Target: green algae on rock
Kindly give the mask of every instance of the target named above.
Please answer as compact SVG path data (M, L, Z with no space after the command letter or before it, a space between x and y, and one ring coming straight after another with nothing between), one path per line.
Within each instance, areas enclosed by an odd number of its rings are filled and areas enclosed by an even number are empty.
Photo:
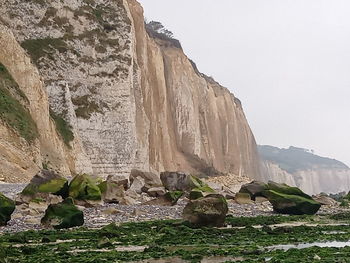
M47 209L44 216L41 220L41 223L47 226L52 226L56 229L69 228L84 225L84 219L83 212L78 209L74 204L73 198L67 198L62 202L58 204L51 204Z
M7 223L11 218L11 216L15 209L15 202L7 197L1 193L0 194L0 226L3 226L7 224Z
M100 201L101 199L101 191L99 187L97 185L93 178L90 176L86 174L80 174L82 175L78 175L73 178L69 185L69 196L77 200L81 200L83 201L87 200L94 201Z
M315 201L311 198L306 198L302 196L294 195L290 195L282 193L273 190L264 191L264 194L268 199L272 205L274 210L279 213L288 214L299 215L306 214L310 215L314 214L318 211L321 206L318 202Z
M41 170L33 177L29 184L25 187L21 193L23 195L34 195L37 193L55 193L60 191L66 183L67 179L59 175L53 171L45 170Z

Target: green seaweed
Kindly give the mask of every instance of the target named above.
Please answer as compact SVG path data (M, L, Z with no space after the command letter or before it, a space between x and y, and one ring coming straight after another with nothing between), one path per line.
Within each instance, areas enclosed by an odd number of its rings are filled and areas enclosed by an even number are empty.
M241 227L221 228L193 228L186 223L179 220L172 220L137 222L124 223L120 225L111 224L99 229L80 228L69 230L52 230L30 231L12 234L6 233L0 236L1 251L8 262L24 262L28 263L45 262L126 262L156 259L166 259L170 260L174 257L182 258L188 262L199 262L202 258L214 256L232 258L233 263L235 258L239 258L245 262L265 262L265 258L272 262L348 262L350 247L338 248L327 248L313 247L302 249L291 249L287 251L269 249L270 245L333 241L350 241L350 230L347 226L339 225L321 225L316 226L304 225L295 227L289 226L270 226L279 223L284 223L298 221L318 221L331 222L335 220L340 223L347 219L347 214L339 216L284 216L280 215L252 217L226 217L227 224ZM142 252L128 251L117 251L113 249L120 246L144 246L147 248ZM60 244L54 243L58 238L66 242ZM257 225L263 225L263 227L251 227ZM102 247L103 251L94 251ZM30 246L26 245L30 241Z

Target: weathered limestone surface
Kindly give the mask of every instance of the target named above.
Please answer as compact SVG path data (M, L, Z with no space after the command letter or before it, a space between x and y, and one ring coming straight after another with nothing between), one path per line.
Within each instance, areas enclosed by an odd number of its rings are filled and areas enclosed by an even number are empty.
M22 162L18 164L9 157L0 159L0 170L3 174L7 171L22 177L23 166L27 166L27 177L48 158L51 164L68 174L85 172L104 177L111 174L127 174L132 169L158 171L173 170L211 174L215 172L245 175L256 179L259 173L259 162L254 138L244 115L240 101L226 89L210 78L198 72L182 50L157 39L150 38L144 28L143 9L136 0L84 0L40 1L0 0L0 46L11 36L11 42L0 50L0 62L5 64L31 102L29 108L40 130L40 140L33 146L4 146L18 136L0 137L0 147L6 147L5 155L16 155ZM53 122L49 119L49 107L57 114L63 117L72 127L74 139L68 148L57 135ZM12 167L1 170L6 164ZM37 47L33 52L32 45ZM6 128L7 133L13 132Z

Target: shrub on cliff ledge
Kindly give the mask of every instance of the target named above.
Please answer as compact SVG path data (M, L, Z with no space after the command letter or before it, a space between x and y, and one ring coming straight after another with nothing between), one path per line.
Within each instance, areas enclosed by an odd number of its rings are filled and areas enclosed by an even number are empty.
M150 37L155 38L157 38L167 42L172 46L177 48L182 49L182 47L180 41L174 38L173 33L164 27L160 22L155 21L151 21L149 22L145 22L145 25L146 31Z

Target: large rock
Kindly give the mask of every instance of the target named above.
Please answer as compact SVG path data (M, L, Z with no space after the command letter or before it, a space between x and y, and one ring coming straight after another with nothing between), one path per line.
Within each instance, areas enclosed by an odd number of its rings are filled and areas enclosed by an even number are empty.
M1 193L0 194L0 226L3 226L7 224L7 223L11 218L11 216L15 209L15 202L12 200L8 198Z
M109 175L106 180L108 183L112 183L119 186L120 185L122 185L123 186L125 190L127 190L129 186L129 178L127 176L123 175Z
M194 188L190 183L190 175L184 173L178 172L163 172L160 174L160 178L165 188L170 191L189 191L193 188Z
M319 202L321 205L332 206L337 206L338 204L338 202L332 198L326 195L320 194L318 195L316 195L312 197L315 201Z
M162 182L165 188L170 191L178 191L189 192L193 189L197 189L197 191L212 193L214 192L214 190L208 186L209 185L198 178L198 177L180 172L162 172L160 176Z
M50 194L61 195L65 197L68 184L67 179L63 177L52 171L46 170L41 170L32 178L30 182L23 190L20 194L17 200L20 203L29 203L31 200L36 199L48 200Z
M282 193L272 190L268 190L263 192L264 194L272 205L274 210L279 213L286 214L300 215L307 214L311 215L317 212L322 205L311 198L307 198L303 196L295 195L291 195Z
M218 227L223 226L228 210L226 199L222 195L216 194L212 194L205 197L189 202L184 209L183 214L183 218L193 224L197 226L214 226Z
M170 191L172 192L168 192L163 195L158 197L158 198L144 202L143 205L150 205L167 206L172 206L176 205L179 199L183 196L184 192L180 191Z
M262 196L263 191L268 190L268 185L265 183L258 181L253 181L253 182L246 184L242 185L241 189L238 191L241 193L245 193L249 194L252 200L255 200L256 197L261 196Z
M135 191L136 193L140 194L144 191L142 190L148 190L146 189L145 188L145 179L141 177L137 177L133 179L129 190Z
M86 174L80 174L82 175L78 175L73 178L69 185L69 196L77 200L86 201L100 201L101 199L101 191L100 189L93 178Z
M125 189L123 185L118 185L113 183L103 182L102 184L106 186L101 187L101 183L99 186L100 190L101 188L102 197L103 201L107 203L119 203L125 196Z
M78 209L74 204L73 198L66 198L62 203L50 205L45 212L45 216L41 219L41 223L46 226L50 226L56 229L69 228L84 225L84 219L83 212Z
M160 179L160 175L155 173L142 171L136 169L132 169L129 177L130 181L130 183L133 183L134 179L139 177L140 179L141 177L144 181L145 193L148 189L156 187L160 187L162 186L162 182Z
M268 190L271 190L280 193L288 195L294 195L304 197L308 199L312 199L311 196L308 195L298 188L296 187L292 187L286 184L282 183L278 183L271 181L269 181L268 184Z

